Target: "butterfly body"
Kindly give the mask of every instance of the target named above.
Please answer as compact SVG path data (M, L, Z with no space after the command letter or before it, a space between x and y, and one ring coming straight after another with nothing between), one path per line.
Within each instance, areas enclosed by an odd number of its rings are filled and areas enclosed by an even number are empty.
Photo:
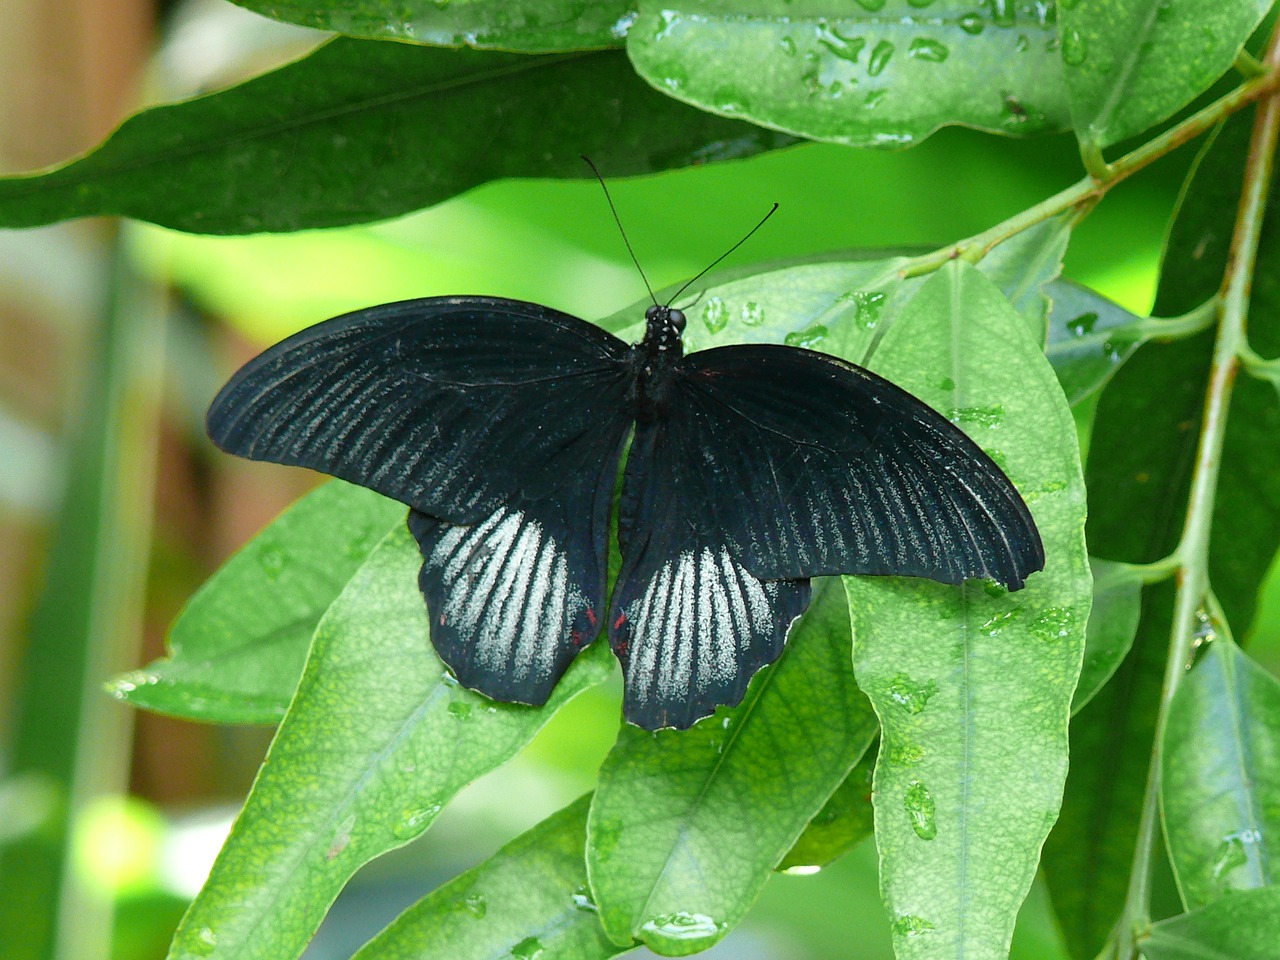
M310 467L371 488L410 506L409 525L424 559L419 578L437 652L462 683L499 700L540 704L580 650L604 630L624 669L626 718L640 725L687 727L720 704L738 702L754 672L780 655L790 625L809 603L809 577L845 573L913 575L951 582L986 576L1014 589L1043 564L1043 549L1028 510L1002 472L957 428L908 393L857 366L811 351L772 345L729 346L683 355L681 311L659 304L647 310L645 337L633 346L575 317L535 304L488 297L443 297L377 306L321 323L269 349L234 375L209 408L209 433L221 448L245 457ZM616 477L630 438L616 522L622 566L611 598L606 596L607 549Z

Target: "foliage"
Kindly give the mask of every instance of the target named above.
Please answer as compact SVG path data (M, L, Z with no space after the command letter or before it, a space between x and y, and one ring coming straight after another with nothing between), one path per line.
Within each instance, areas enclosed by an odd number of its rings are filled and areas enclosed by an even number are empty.
M805 346L873 367L921 396L972 435L1017 483L1043 531L1049 562L1022 592L872 577L822 581L779 662L756 676L745 700L681 733L621 728L593 791L419 902L360 950L361 960L417 955L605 958L639 944L673 957L710 947L740 922L774 871L826 865L873 832L898 957L1007 957L1015 918L1038 868L1045 874L1071 957L1266 956L1280 938L1272 850L1280 805L1280 700L1275 682L1232 641L1252 624L1259 586L1280 542L1280 426L1275 232L1267 191L1279 117L1280 46L1250 37L1268 11L1259 0L953 4L950 0L862 0L837 14L815 0L707 0L672 6L563 0L242 2L253 10L342 33L299 60L224 91L139 112L94 151L57 169L0 180L0 227L24 227L82 215L121 214L192 232L231 234L360 223L408 212L500 177L583 177L582 151L618 177L765 153L804 139L859 146L916 144L950 123L1018 136L1072 128L1087 172L1081 181L979 233L934 250L846 252L723 270L700 285L688 332L689 349L753 340ZM169 658L115 679L109 692L135 705L211 723L280 722L268 756L209 880L180 926L171 957L298 957L346 881L361 865L422 834L463 786L512 757L570 698L608 678L611 660L602 642L587 650L544 708L495 704L457 685L431 651L401 507L335 481L297 503L212 577L172 627ZM1154 317L1139 317L1058 273L1079 221L1136 171L1221 124L1202 151L1170 230ZM1179 888L1179 916L1153 916L1152 877L1170 863ZM634 339L643 308L636 306L599 322ZM1197 101L1235 63L1246 77ZM1092 427L1083 469L1075 424Z

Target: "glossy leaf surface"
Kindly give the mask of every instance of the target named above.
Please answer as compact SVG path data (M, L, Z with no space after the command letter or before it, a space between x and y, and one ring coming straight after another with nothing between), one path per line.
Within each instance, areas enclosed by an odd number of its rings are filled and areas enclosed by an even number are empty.
M1046 549L1047 567L1016 594L971 582L959 588L895 578L847 578L857 678L877 709L883 731L874 792L882 890L894 922L895 950L900 958L1006 957L1015 917L1034 877L1040 846L1057 813L1067 762L1067 718L1081 663L1091 584L1083 542L1084 493L1071 414L1043 354L1022 319L990 282L966 264L954 260L931 278L902 312L874 357L873 367L947 413L1007 469L1035 516Z
M1277 884L1280 835L1280 683L1241 652L1228 638L1214 640L1179 688L1170 707L1164 741L1161 800L1166 835L1181 894L1188 909L1204 906L1231 892Z
M352 960L418 960L425 957L446 957L450 960L492 960L503 957L531 960L548 957L576 960L601 960L623 951L605 936L589 894L584 859L584 843L589 797L582 798L521 835L480 865L456 877L413 906L355 954Z
M816 580L814 602L792 630L780 660L757 674L740 706L720 711L686 731L647 732L627 725L603 765L589 823L588 866L603 925L619 945L638 940L662 955L681 956L704 949L725 935L747 912L775 867L875 737L876 719L854 681L849 656L849 627L842 585L837 579Z
M636 78L623 53L612 51L534 57L339 38L291 64L225 91L136 113L97 149L80 159L44 173L0 179L0 227L30 226L79 216L120 214L192 232L224 234L295 230L384 219L429 205L493 179L512 176L582 177L588 173L578 154L586 152L615 177L746 155L787 144L789 139L745 124L712 117L657 94Z
M896 146L923 139L944 124L960 124L1017 135L1065 128L1069 117L1049 6L1015 1L987 6L943 0L927 5L898 0L834 6L814 0L752 0L748 3L714 0L701 3L644 3L628 35L627 49L639 73L658 89L701 108L815 139L861 146Z
M629 25L633 3L629 0L455 0L443 3L432 0L413 0L393 3L388 0L323 0L315 3L296 0L234 0L239 5L272 18L361 38L403 40L435 45L459 46L527 53L539 53L604 48L620 45Z
M235 555L192 597L170 629L168 656L113 680L108 689L114 696L138 707L195 720L220 723L277 723L283 717L297 685L315 628L326 610L389 530L404 523L405 507L370 491L334 480L294 504Z
M1059 4L1060 49L1074 124L1080 138L1101 148L1138 134L1187 105L1230 68L1238 52L1271 6L1267 0L1236 0L1227 4L1210 0L1097 0Z
M598 644L577 660L544 708L497 704L456 684L430 649L426 611L415 583L420 557L406 528L398 528L385 538L321 620L293 707L280 727L260 773L205 886L191 906L176 936L170 955L249 960L298 956L347 879L365 862L422 834L459 788L513 756L567 699L609 675L609 650Z

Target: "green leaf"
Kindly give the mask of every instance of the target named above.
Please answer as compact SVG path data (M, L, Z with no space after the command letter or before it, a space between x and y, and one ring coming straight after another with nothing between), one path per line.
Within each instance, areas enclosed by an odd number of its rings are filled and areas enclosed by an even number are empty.
M1280 886L1232 894L1202 909L1157 923L1152 928L1147 939L1138 945L1146 960L1274 960L1280 940Z
M1066 128L1069 118L1060 62L1054 50L1055 30L1046 6L1023 1L992 6L943 0L927 7L909 0L869 0L859 5L834 5L816 0L707 0L695 3L640 3L640 15L627 36L627 49L639 73L659 90L709 111L746 119L813 139L863 146L896 146L921 140L946 123L1021 135Z
M721 709L689 730L649 732L624 724L615 747L603 763L589 821L588 868L605 931L621 946L639 940L658 953L674 957L698 952L720 939L746 914L775 867L873 740L877 724L865 697L857 690L849 660L849 629L842 586L835 578L814 581L814 601L792 632L780 660L756 676L740 706Z
M279 20L370 39L391 39L446 46L461 46L525 53L539 53L606 48L620 45L632 18L630 0L447 0L442 3L437 0L321 0L314 2L295 0L234 0L238 5Z
M413 906L355 954L352 960L419 960L428 956L453 960L492 960L501 956L518 960L594 960L613 956L623 951L605 936L588 891L583 845L590 797L586 795L505 846L481 865L456 877Z
M191 906L174 939L170 957L233 958L237 960L276 960L299 955L347 879L365 862L420 835L459 789L517 753L567 699L608 676L612 660L606 646L597 643L576 660L543 708L496 703L457 684L434 655L428 636L428 620L415 580L421 557L407 529L400 525L371 555L321 620L297 694L206 885Z
M878 753L873 745L810 822L777 868L783 872L807 873L816 868L826 866L856 847L873 834L873 809L872 805L873 775Z
M1090 563L1093 579L1093 602L1088 621L1084 659L1080 679L1074 694L1072 712L1078 712L1113 675L1125 658L1132 645L1138 626L1141 607L1142 579L1130 565L1091 558Z
M621 176L746 155L788 144L788 138L688 109L650 90L636 77L621 51L535 57L339 38L291 64L227 90L185 102L153 108L131 117L93 153L45 173L0 179L0 227L22 227L87 215L119 214L193 232L222 234L293 230L362 222L395 216L443 200L491 179L518 176L582 177L588 173L578 154L588 152L610 175Z
M873 367L963 424L1017 483L1037 522L1047 552L1047 566L1016 593L973 582L957 587L903 578L845 577L854 629L854 666L860 686L872 700L883 727L874 799L883 895L892 917L898 958L1006 958L1016 915L1034 877L1040 847L1058 811L1067 764L1067 723L1082 656L1092 588L1083 539L1084 493L1072 417L1052 372L1022 319L987 278L965 263L952 261L931 278L902 312L875 355Z
M1209 0L1070 0L1058 4L1060 46L1074 125L1082 142L1103 148L1143 132L1191 102L1227 70L1271 5L1269 0L1237 0L1227 3Z
M1127 887L1154 733L1174 595L1169 583L1144 590L1142 613L1130 657L1072 724L1072 766L1062 816L1045 850L1045 872L1064 935L1075 960L1092 960L1104 943L1116 919ZM1166 343L1150 342L1138 349L1101 394L1092 433L1088 470L1090 547L1096 555L1138 563L1158 561L1174 549L1181 533L1212 350L1212 335L1207 333ZM1236 378L1224 449L1210 545L1210 579L1235 633L1244 633L1253 614L1257 588L1273 558L1280 529L1280 414L1269 385ZM1205 151L1188 187L1168 238L1155 311L1167 317L1188 313L1217 293L1225 267L1249 136L1249 117L1234 117ZM1280 310L1280 286L1265 267L1257 271L1251 310L1260 318ZM1263 322L1250 330L1255 339L1280 353L1280 325ZM1258 263L1274 262L1278 248L1272 231L1263 233Z
M868 353L876 335L919 282L901 280L903 257L777 265L758 265L718 275L713 282L699 290L700 300L686 311L689 322L684 334L686 352L731 344L748 343L781 343L826 352L859 363ZM631 343L643 336L645 300L604 319L599 325ZM658 294L669 298L675 289Z
M368 490L335 480L318 488L285 511L214 574L189 601L169 631L167 657L116 678L107 686L111 695L141 708L204 722L246 724L275 724L284 716L301 674L313 633L323 614L391 527L404 523L405 507Z
M1075 217L1064 214L1037 223L1001 243L982 259L978 267L1000 290L1025 320L1034 339L1042 345L1046 342L1051 300L1049 294L1062 269L1062 261L1070 239Z
M1207 905L1230 892L1276 884L1277 839L1280 835L1280 683L1241 652L1228 638L1217 638L1180 686L1171 704L1164 739L1161 797L1165 831L1184 903L1190 909Z
M1059 279L1050 284L1048 292L1053 302L1049 318L1047 355L1070 402L1074 406L1106 385L1122 364L1131 356L1143 340L1138 330L1141 319L1090 288L1066 279Z

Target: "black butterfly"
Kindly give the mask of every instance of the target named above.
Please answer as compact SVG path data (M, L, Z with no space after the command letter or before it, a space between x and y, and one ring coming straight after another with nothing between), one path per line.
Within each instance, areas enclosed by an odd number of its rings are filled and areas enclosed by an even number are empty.
M820 353L778 345L735 345L683 355L684 313L665 305L649 308L644 339L633 346L582 320L540 305L501 298L443 296L377 306L320 323L272 347L240 370L215 398L208 415L208 433L223 450L252 459L306 466L368 487L411 506L408 523L424 557L419 578L436 651L462 683L498 700L541 705L578 652L605 629L625 675L625 717L643 728L687 727L719 705L739 702L753 673L779 656L789 627L810 601L809 577L840 574L907 574L952 583L988 577L1015 591L1045 562L1040 537L1023 501L1002 471L956 427L912 395L866 370ZM606 613L606 569L611 500L627 437L631 437L616 524L623 563Z

